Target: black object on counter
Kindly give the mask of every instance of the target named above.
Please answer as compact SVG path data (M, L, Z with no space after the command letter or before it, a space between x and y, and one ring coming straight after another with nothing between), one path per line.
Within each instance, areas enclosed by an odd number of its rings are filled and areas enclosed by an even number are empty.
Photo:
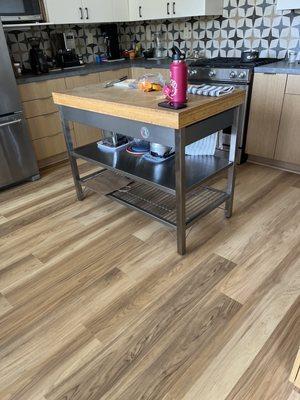
M242 52L241 61L245 63L250 62L251 62L255 61L259 59L259 52L254 50L247 50Z
M105 43L106 47L106 51L105 53L107 57L108 60L115 60L120 59L120 52L118 36L117 25L115 24L106 24L101 27L102 35L104 38Z
M32 72L37 75L50 72L49 71L49 67L47 57L43 50L39 48L40 42L41 41L37 38L29 38L29 42L31 46L31 48L29 52L29 60Z

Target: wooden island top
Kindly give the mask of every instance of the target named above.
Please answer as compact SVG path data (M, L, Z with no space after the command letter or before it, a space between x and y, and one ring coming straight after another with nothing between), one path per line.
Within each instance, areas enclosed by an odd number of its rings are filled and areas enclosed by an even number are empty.
M136 89L129 89L113 87L105 88L103 84L91 85L70 90L53 93L54 104L113 116L175 129L180 129L240 105L245 101L245 91L239 89L230 94L218 97L208 97L193 95L189 95L188 107L180 110L170 110L159 107L158 103L164 101L164 95L160 92L145 93Z

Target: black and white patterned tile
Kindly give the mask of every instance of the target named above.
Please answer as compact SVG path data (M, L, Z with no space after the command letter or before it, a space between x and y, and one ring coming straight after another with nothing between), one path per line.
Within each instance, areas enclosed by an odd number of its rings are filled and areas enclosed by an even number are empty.
M163 32L165 56L170 55L172 46L176 45L184 51L203 51L207 57L221 56L226 57L239 57L244 49L258 49L261 57L284 58L288 50L294 50L300 53L300 11L276 11L276 0L224 0L223 16L211 17L193 17L175 20L165 20L118 23L119 41L121 49L129 49L134 41L140 41L145 50L153 46L153 37L155 32ZM81 54L86 62L93 62L96 55L105 50L103 38L101 34L101 25L65 25L59 26L34 27L26 31L18 30L7 32L7 39L10 50L15 61L21 61L28 67L28 54L30 47L28 38L33 36L41 39L41 46L45 51L47 55L51 56L51 50L50 35L52 31L65 32L74 31L76 39L76 52Z

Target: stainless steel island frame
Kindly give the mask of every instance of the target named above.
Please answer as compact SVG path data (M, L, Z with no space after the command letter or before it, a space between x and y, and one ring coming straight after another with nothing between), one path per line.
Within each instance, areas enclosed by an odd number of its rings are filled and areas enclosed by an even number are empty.
M78 200L82 201L84 197L83 187L88 186L91 180L101 175L103 168L128 177L135 182L124 189L112 192L108 196L130 207L140 211L176 229L177 233L177 245L178 253L182 255L186 254L186 230L202 217L221 205L225 203L225 215L228 219L232 215L235 181L238 127L237 123L240 105L180 129L176 129L98 113L78 108L59 105L59 109ZM96 142L79 148L74 149L69 122L74 121L102 129L119 133L136 138L143 139L169 146L175 147L175 158L161 164L154 164L129 155L126 151L112 153L99 150ZM195 142L227 127L232 127L231 142L229 159L215 156L205 156L193 157L185 156L185 146ZM223 191L205 186L205 182L220 172L228 169L227 189ZM82 159L102 167L100 171L81 179L76 159Z

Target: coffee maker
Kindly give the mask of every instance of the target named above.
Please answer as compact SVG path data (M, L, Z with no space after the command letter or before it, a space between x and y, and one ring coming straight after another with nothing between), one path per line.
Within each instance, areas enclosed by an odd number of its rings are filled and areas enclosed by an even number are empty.
M29 52L29 64L30 62L31 69L34 74L38 75L49 72L49 67L47 57L43 50L39 48L40 44L40 39L36 38L32 37L34 38L29 38L29 42L31 46L31 48Z
M106 50L105 54L108 60L113 60L120 59L120 52L118 36L117 25L115 24L104 24L101 29L105 44L106 48Z
M63 33L58 33L54 32L56 33L51 33L50 38L51 42L52 50L56 63L57 67L64 69L65 68L71 68L78 67L82 65L76 52L75 37L73 32Z

